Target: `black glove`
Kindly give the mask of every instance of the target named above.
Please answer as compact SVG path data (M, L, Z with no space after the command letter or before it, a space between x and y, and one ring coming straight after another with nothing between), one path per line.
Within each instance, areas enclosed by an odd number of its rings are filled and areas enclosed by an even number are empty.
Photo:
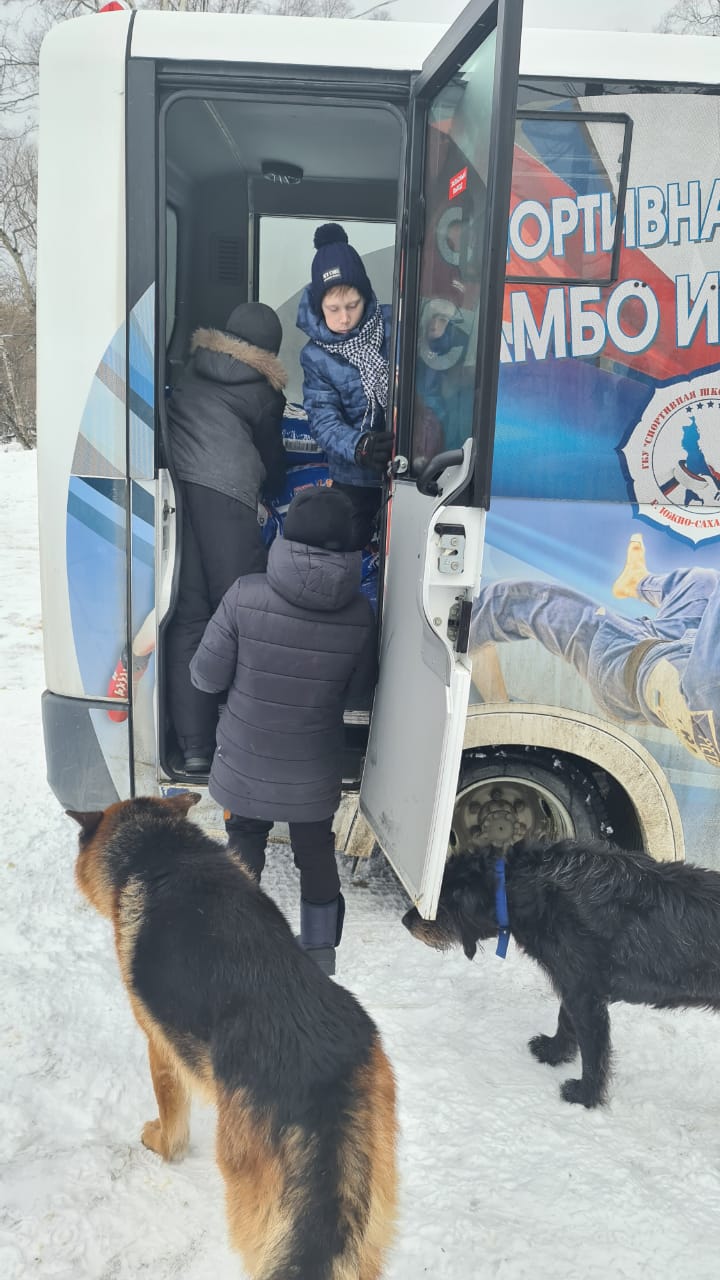
M357 464L363 467L384 472L391 457L393 445L393 432L364 432L360 437L355 448L354 457Z

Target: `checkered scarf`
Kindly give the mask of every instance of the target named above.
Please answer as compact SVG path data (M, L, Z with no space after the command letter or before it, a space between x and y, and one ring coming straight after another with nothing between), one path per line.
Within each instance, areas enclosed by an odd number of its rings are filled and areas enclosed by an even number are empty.
M333 354L339 354L358 369L363 389L368 402L360 430L364 430L368 413L370 417L369 429L373 428L376 405L384 411L387 407L389 371L388 360L380 354L384 338L384 320L380 304L376 301L374 311L364 322L355 336L344 340L331 343L315 340L320 347Z

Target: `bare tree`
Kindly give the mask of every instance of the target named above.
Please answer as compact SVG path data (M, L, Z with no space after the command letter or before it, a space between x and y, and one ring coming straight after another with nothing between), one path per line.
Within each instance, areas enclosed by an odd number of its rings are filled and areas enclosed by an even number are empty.
M84 14L97 12L104 0L25 0L20 22L15 18L1 18L9 0L0 0L0 117L10 122L15 121L15 131L33 128L37 101L39 54L42 41L51 27L62 21ZM374 0L369 6L361 0L129 0L130 7L180 11L246 14L253 13L275 16L291 16L341 18L366 17L384 19L390 18L389 8L396 0ZM687 0L698 5L701 0ZM716 8L720 0L713 0Z
M33 138L11 137L2 140L0 151L0 439L16 439L26 448L33 447L35 439L34 416L35 383L34 376L35 283L34 276L36 241L37 159Z
M271 6L267 6L265 11L277 16L312 17L317 16L339 18L346 18L352 15L352 7L348 0L278 0Z
M661 32L686 34L693 33L711 36L720 36L720 0L679 0L668 10L658 28Z
M0 19L0 113L4 118L15 117L19 128L26 130L35 122L31 117L35 109L37 96L39 53L42 41L50 28L59 22L86 13L96 12L103 2L94 0L41 0L26 0L19 17L14 13L10 18ZM7 0L0 0L0 15L7 6Z
M135 0L134 8L155 8L193 12L256 13L268 16L319 17L331 18L378 17L389 17L387 10L396 0L381 0L370 7L362 12L356 12L357 3L352 0Z
M0 151L0 249L4 251L0 264L0 279L10 270L15 277L24 304L29 311L33 311L35 303L34 268L36 244L37 156L33 140L22 137L4 139Z
M135 0L133 8L151 8L169 11L226 13L239 14L247 14L263 12L262 0Z
M359 18L363 18L370 17L371 19L384 21L392 19L392 15L389 11L389 7L396 2L393 0L381 0L378 4L377 0L368 8L363 8L358 12L354 13L352 17Z
M34 337L34 310L29 310L19 289L11 281L4 284L0 306L0 440L15 440L28 450L35 446L34 407L35 396Z

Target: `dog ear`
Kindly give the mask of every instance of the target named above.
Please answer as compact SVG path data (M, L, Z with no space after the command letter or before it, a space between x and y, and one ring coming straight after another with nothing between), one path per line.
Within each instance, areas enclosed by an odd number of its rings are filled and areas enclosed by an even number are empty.
M476 954L478 940L490 937L497 932L494 908L494 886L480 870L472 868L472 882L459 884L452 895L454 910L464 952L468 959L472 960Z
M190 808L199 802L202 798L201 794L196 792L185 791L163 798L163 803L174 810L180 812L183 816L186 815Z
M477 930L473 928L473 923L471 917L472 899L465 885L455 889L452 894L453 912L459 932L464 953L469 960L473 960L477 950Z
M82 833L85 837L89 837L95 832L101 821L104 815L103 811L81 812L66 810L66 815L72 819L80 826Z
M476 939L473 933L469 928L465 919L461 917L460 923L462 943L464 953L469 960L473 960L477 951L477 944Z

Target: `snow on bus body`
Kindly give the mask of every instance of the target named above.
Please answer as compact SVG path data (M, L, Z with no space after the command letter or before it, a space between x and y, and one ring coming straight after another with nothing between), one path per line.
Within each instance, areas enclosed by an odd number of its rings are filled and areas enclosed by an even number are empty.
M291 501L304 488L331 485L326 456L308 430L306 413L299 405L287 404L282 429L284 446L289 464L283 489L280 493L267 498L260 505L259 517L265 542L268 547L283 530L284 519ZM362 552L362 567L361 590L376 610L379 566L378 542L374 542Z

